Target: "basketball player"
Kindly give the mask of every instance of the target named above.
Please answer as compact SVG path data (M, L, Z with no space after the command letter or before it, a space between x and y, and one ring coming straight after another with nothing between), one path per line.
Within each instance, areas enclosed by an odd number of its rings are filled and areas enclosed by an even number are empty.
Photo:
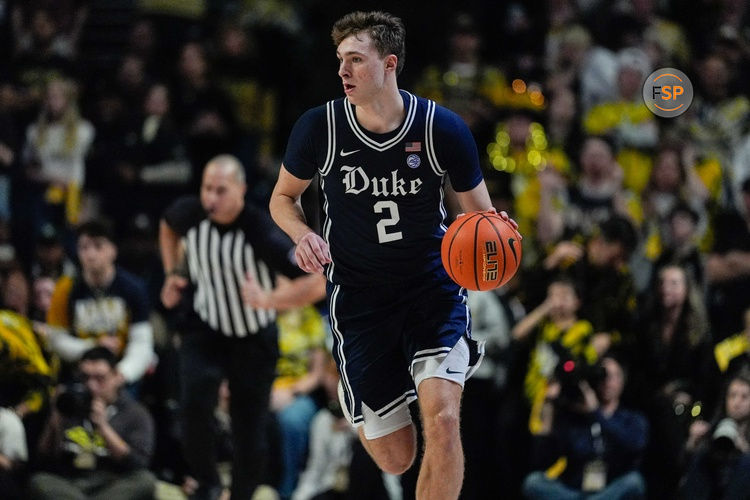
M491 210L491 202L481 174L476 146L466 125L455 113L397 88L397 75L403 67L405 30L401 20L384 12L352 12L335 23L332 31L345 97L307 111L294 126L270 205L272 217L297 245L295 253L299 267L308 272L324 272L328 280L327 289L334 342L333 351L341 377L340 394L342 405L370 455L382 470L398 475L410 468L416 456L416 436L407 405L418 396L424 425L425 451L417 485L417 499L457 498L461 488L464 464L459 432L460 399L464 382L479 365L483 348L470 339L470 320L465 291L449 279L440 260L440 242L446 228L443 187L448 175L463 211ZM299 199L317 173L320 179L324 211L323 236L317 234L307 225Z

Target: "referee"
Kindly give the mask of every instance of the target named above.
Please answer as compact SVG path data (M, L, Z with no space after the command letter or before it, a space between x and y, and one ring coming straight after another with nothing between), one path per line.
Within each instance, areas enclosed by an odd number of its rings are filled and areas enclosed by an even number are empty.
M159 244L166 277L160 297L165 307L174 308L182 299L190 302L189 313L181 329L182 337L180 352L185 457L193 475L200 482L195 498L215 498L220 489L216 466L216 441L212 421L222 377L228 379L231 396L230 410L234 445L232 471L232 499L250 499L261 478L264 468L263 457L267 456L264 431L269 395L278 355L277 335L274 309L252 307L248 294L243 301L243 286L265 291L263 303L277 307L291 307L320 300L325 294L325 282L320 274L306 274L295 264L293 244L274 224L265 212L245 204L246 183L243 167L235 157L223 154L209 161L203 173L200 197L188 196L177 199L165 212L160 225ZM292 278L291 286L275 288L276 271Z

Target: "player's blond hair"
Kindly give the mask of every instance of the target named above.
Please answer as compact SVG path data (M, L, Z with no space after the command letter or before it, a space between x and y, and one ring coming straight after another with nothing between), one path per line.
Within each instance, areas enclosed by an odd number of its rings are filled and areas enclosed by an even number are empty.
M364 31L369 34L381 58L394 54L397 58L397 74L400 74L405 62L405 28L401 19L388 13L380 11L373 11L367 12L357 11L348 14L336 21L330 33L334 43L338 47L343 40L348 37Z

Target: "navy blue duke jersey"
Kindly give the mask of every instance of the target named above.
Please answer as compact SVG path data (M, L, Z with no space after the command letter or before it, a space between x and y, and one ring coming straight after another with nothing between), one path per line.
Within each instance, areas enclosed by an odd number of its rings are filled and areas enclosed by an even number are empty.
M356 122L355 107L345 97L310 110L300 117L292 130L284 160L284 167L297 178L312 179L318 172L323 196L324 221L322 235L329 244L333 261L326 270L327 278L336 285L366 285L402 282L420 276L430 275L445 279L440 257L440 243L445 230L444 184L448 173L453 188L460 192L475 188L482 180L475 141L468 128L459 116L429 100L401 91L406 111L406 118L400 127L388 134L375 134L364 129Z

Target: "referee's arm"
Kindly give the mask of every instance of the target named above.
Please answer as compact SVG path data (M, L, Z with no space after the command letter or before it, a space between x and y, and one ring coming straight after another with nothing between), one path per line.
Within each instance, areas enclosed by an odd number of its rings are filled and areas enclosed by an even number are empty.
M182 257L179 234L172 229L163 218L160 222L159 235L159 244L163 267L165 274L165 280L161 292L161 300L164 306L169 309L177 305L182 297L182 290L186 287L188 283L186 278L178 274L177 269Z
M321 274L308 274L291 279L279 277L277 286L271 290L264 290L253 277L248 272L242 287L242 298L245 303L257 309L273 309L282 311L316 303L324 298L326 294L326 278Z

